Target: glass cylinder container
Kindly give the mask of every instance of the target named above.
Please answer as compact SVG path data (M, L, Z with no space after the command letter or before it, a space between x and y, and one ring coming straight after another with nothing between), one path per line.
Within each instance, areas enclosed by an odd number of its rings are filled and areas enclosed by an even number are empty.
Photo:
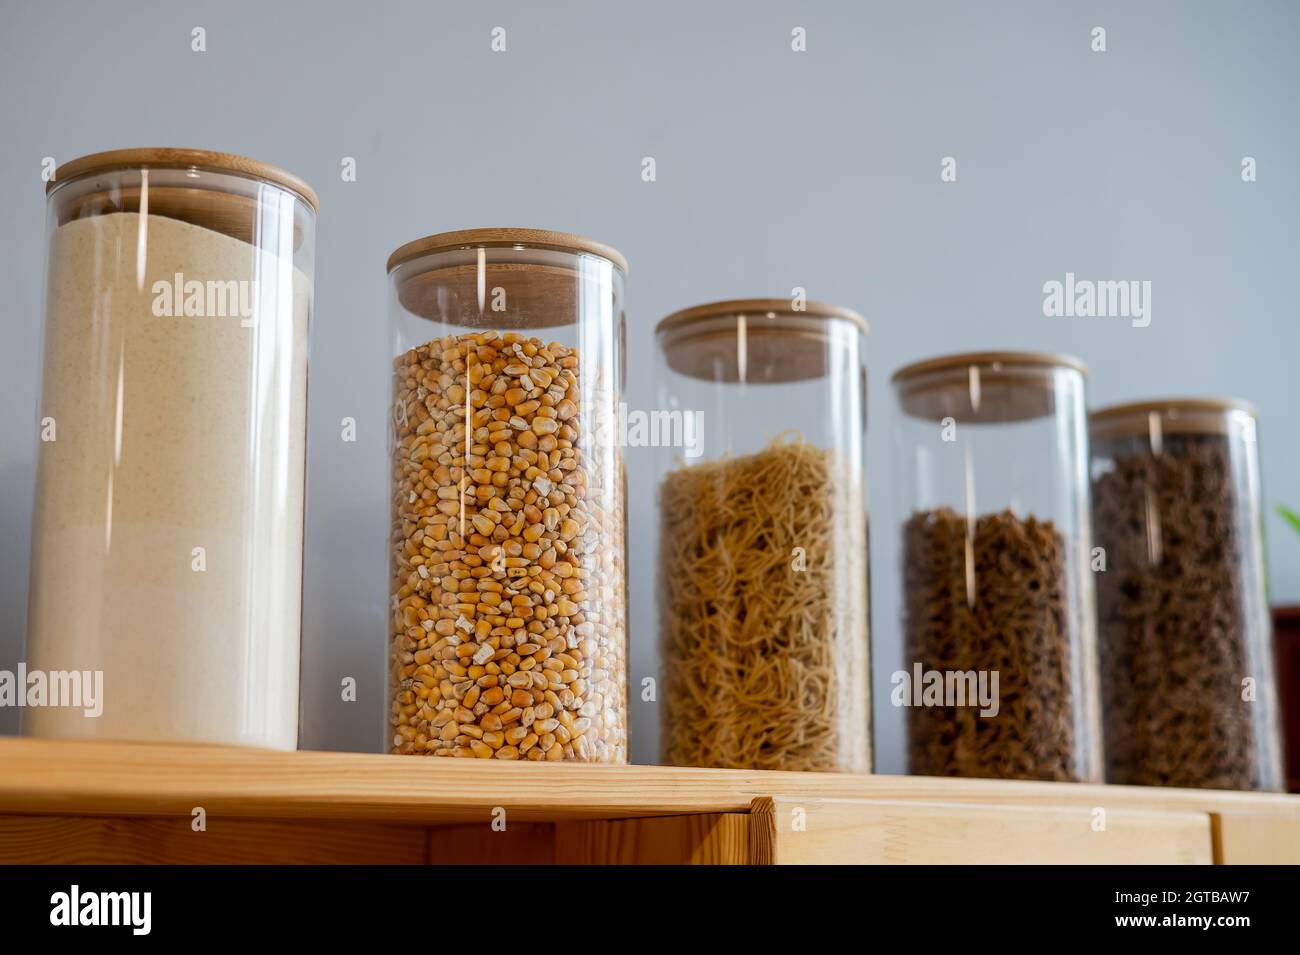
M533 229L480 229L429 236L401 247L388 260L393 346L390 709L387 743L393 753L484 758L622 763L627 760L625 474L616 425L622 400L625 260L616 250L577 236Z
M866 372L864 359L866 322L849 309L814 303L759 299L707 304L670 315L658 325L660 405L642 422L628 421L629 444L641 424L643 442L659 446L659 589L662 760L670 765L758 769L870 772L871 764L867 517L864 469Z
M905 671L894 674L892 703L907 708L909 771L921 775L1089 781L1100 780L1100 736L1097 707L1094 595L1092 577L1084 365L1070 357L1010 352L985 352L938 358L909 365L892 376L901 410L897 432L903 516L901 561Z
M1235 400L1183 399L1126 404L1096 412L1091 416L1093 526L1106 560L1105 572L1097 574L1098 631L1108 782L1230 789L1282 790L1283 779L1271 642L1271 621L1266 599L1259 463L1254 408Z
M308 344L317 199L305 182L282 170L239 156L188 149L132 149L86 156L62 166L49 186L43 380L29 603L28 666L87 694L103 694L90 706L48 704L25 710L24 731L35 736L243 744L289 749L297 747Z

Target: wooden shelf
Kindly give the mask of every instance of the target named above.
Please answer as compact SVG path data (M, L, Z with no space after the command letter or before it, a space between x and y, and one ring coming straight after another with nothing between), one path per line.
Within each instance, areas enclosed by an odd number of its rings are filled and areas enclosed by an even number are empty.
M196 861L499 862L505 861L896 862L1107 862L1300 861L1300 796L1003 781L520 763L168 745L69 742L0 738L0 861ZM202 809L206 829L194 832L194 810Z

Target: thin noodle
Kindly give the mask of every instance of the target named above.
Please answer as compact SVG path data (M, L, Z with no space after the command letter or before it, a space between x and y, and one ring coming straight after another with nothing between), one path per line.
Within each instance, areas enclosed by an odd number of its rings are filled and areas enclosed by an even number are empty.
M860 482L853 468L834 453L794 439L779 439L759 453L681 468L668 474L661 488L660 570L665 702L662 748L665 761L673 765L788 770L866 771L870 762L866 603L866 530ZM803 550L804 569L796 569L797 547Z

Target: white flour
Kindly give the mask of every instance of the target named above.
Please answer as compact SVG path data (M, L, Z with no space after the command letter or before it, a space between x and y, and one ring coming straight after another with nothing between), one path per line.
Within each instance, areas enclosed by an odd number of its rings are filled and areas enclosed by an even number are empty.
M126 213L75 220L59 227L52 239L41 416L55 419L56 441L42 443L34 521L27 661L32 668L104 671L103 715L91 720L75 709L26 709L23 729L35 736L250 744L290 749L297 745L307 349L311 281L288 260L226 235L169 218ZM252 328L234 317L155 316L155 281L174 283L177 273L197 282L256 282ZM147 226L145 269L137 272L140 226Z

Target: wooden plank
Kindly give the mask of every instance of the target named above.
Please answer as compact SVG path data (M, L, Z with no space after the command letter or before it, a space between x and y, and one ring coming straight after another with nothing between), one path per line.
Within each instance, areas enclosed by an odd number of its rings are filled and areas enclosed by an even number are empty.
M553 823L515 823L500 832L482 824L435 827L429 830L429 862L440 865L557 864L576 865L601 864L640 864L663 865L690 864L746 864L749 860L748 838L749 820L748 814L703 814L612 820L593 820Z
M505 806L512 823L747 811L757 796L778 796L1089 808L1100 804L1153 810L1279 812L1300 812L1300 796L1006 781L689 769L641 766L624 767L399 757L388 755L273 751L221 747L63 741L5 738L0 739L0 812L110 815L185 814L199 804L215 815L268 818L355 819L425 823L480 822L486 807Z
M1300 812L1279 814L1217 813L1212 815L1215 861L1220 864L1273 864L1300 865Z
M428 830L428 844L427 859L432 865L541 865L556 863L556 825L552 823L509 823L504 830L497 830L485 823L433 827Z
M1015 864L1019 863L1210 864L1213 860L1210 820L1206 813L1105 808L1104 829L1097 829L1098 815L1083 808L806 799L782 796L771 801L776 840L773 861L777 864Z
M434 864L476 865L487 864L662 864L746 864L749 860L749 816L745 814L702 814L611 820L594 820L554 823L517 823L499 831L482 824L433 827L429 832L429 861Z
M712 865L741 865L750 862L748 813L722 813L614 820L599 820L556 824L556 862L562 864Z
M751 803L750 818L750 862L755 865L775 865L777 832L775 818L775 803L771 797L758 797Z
M193 832L190 816L172 818L150 817L114 818L0 815L0 864L419 864L425 861L425 833L421 828L365 823L316 823L295 821L206 818L207 831Z

